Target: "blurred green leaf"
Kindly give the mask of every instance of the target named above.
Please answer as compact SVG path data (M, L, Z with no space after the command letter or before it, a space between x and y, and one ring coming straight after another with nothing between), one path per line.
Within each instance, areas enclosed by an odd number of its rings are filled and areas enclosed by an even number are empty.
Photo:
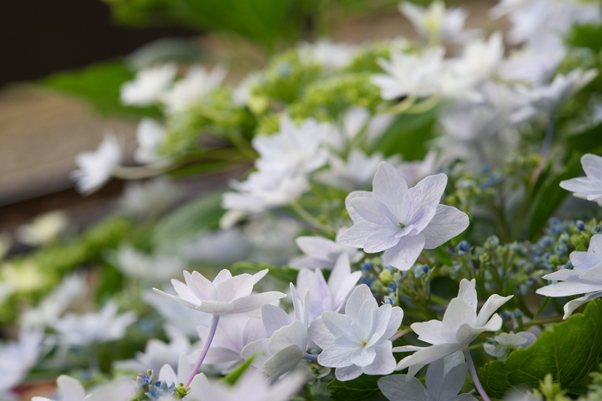
M600 124L578 134L569 136L567 139L569 149L578 151L584 153L592 153L602 155L602 124Z
M602 51L602 42L600 39L602 36L602 25L587 24L585 25L574 25L570 33L567 38L567 42L570 46L585 47L597 52Z
M387 400L382 395L378 386L378 381L382 376L361 375L359 378L352 380L343 382L335 379L325 387L332 392L330 394L332 400L337 401L353 401L376 400Z
M37 82L42 86L78 97L93 106L98 113L106 115L113 114L135 118L146 116L160 117L159 109L152 107L127 107L120 104L120 88L123 83L132 79L134 75L122 62L108 62L92 65L78 71L60 72Z
M220 219L223 214L223 209L220 207L222 192L214 192L193 200L179 208L161 220L155 228L153 235L153 239L156 244L173 244L191 238L205 230L213 230L218 228Z
M223 378L222 381L230 385L235 385L240 377L242 376L251 365L256 356L254 355L239 366L233 371Z
M598 300L590 302L584 313L574 315L564 322L555 324L546 328L536 342L527 348L513 351L504 362L500 361L493 361L483 367L479 372L479 377L487 393L492 397L501 398L512 390L522 390L526 388L538 388L540 381L544 379L546 374L551 373L554 380L559 382L564 390L577 385L597 363L602 350L602 301Z

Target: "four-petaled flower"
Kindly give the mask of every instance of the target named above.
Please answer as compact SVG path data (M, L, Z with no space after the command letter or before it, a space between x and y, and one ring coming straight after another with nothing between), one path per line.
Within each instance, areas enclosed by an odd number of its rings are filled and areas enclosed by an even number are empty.
M447 177L444 173L427 177L409 190L406 182L398 170L388 163L381 163L373 181L373 192L357 191L350 193L346 200L347 211L355 224L338 238L338 242L344 245L362 248L368 253L384 252L384 262L402 270L410 269L419 256L423 249L434 249L461 233L468 227L469 219L467 215L456 208L438 204L447 184Z

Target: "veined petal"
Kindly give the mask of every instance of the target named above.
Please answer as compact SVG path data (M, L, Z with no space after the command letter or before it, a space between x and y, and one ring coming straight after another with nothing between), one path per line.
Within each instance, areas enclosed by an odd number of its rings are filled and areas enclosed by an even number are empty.
M469 219L467 214L453 207L444 205L438 205L435 214L426 227L420 232L425 238L425 249L435 249L451 239L457 236L464 231L469 225Z
M262 318L263 324L267 333L268 337L271 337L275 331L279 329L292 323L292 319L285 311L278 307L270 304L267 304L261 307Z
M568 302L564 305L564 309L565 315L564 313L563 319L565 320L580 306L594 299L602 297L602 291L597 292L589 293L581 297L572 300Z
M389 226L383 226L379 230L375 232L366 239L364 246L364 251L367 253L375 253L383 251L393 247L399 243L400 238L396 236L400 231L399 227Z
M217 300L217 292L214 284L198 272L194 270L191 275L185 270L184 276L189 288L199 300ZM175 290L179 293L178 289Z
M178 297L171 294L169 294L155 288L153 288L154 291L175 301L191 309L196 309L198 305L196 304L191 303L183 299Z
M489 319L499 308L513 297L513 295L506 297L502 297L496 294L490 296L483 306L479 312L475 326L484 326Z
M401 360L397 366L396 370L401 370L413 365L425 365L449 355L461 349L461 346L455 343L443 343L445 344L440 344L429 347L423 348L412 355Z
M290 345L294 345L305 352L307 345L307 329L301 321L296 320L289 325L281 328L274 332L268 343L268 349L270 353L275 354Z
M378 307L377 301L367 285L363 284L353 290L346 304L345 311L347 317L358 322L359 318L359 312L363 305L366 300L370 300L372 310L376 310ZM333 334L338 335L334 331Z
M346 208L352 221L356 224L364 220L355 210L351 205L352 201L357 198L373 198L372 192L366 191L352 191L347 197L345 201Z
M233 313L234 305L231 303L215 301L203 301L200 305L194 308L200 311L211 314L228 314Z
M392 312L392 306L388 304L380 306L377 310L373 311L373 323L371 329L370 338L368 342L367 346L372 346L383 339L383 338L383 334L386 332ZM390 338L387 337L383 340L387 340Z
M469 303L459 298L453 298L450 302L443 316L441 332L441 336L447 340L447 342L456 342L456 334L458 330L462 325L466 324L469 326L475 326L477 321L477 317L473 308Z
M407 183L397 169L387 162L381 162L375 175L373 181L373 195L375 199L383 203L398 220L403 216L406 199L406 195L408 191Z
M425 322L413 323L411 326L412 330L417 334L420 341L423 341L434 345L448 342L441 334L443 323L438 320L432 320Z
M355 224L350 228L341 234L337 239L338 243L347 246L359 248L363 248L368 238L369 237L381 228L381 227L366 221L362 221Z
M337 345L334 345L323 350L318 357L318 363L323 366L338 368L353 365L352 358L357 357L362 354L364 349L358 346L357 348L349 348Z
M304 352L294 345L291 345L281 350L271 357L263 364L262 368L266 374L267 374L271 377L278 377L290 371L300 362L304 355Z
M362 219L378 225L386 226L390 225L394 227L398 227L398 219L388 208L385 204L378 200L373 198L360 197L351 200L350 204L357 213L359 214Z
M573 270L563 268L555 272L542 276L543 280L564 281L570 281L574 282L579 280L580 272Z
M352 319L348 316L344 315L334 312L329 311L325 311L322 315L322 320L327 329L336 337L347 335L351 332L351 327Z
M351 366L336 368L335 373L335 377L340 381L347 381L352 380L358 377L362 374L362 368L358 366L354 365L349 365Z
M392 352L392 342L385 340L376 344L372 347L376 354L373 362L369 365L363 367L362 370L365 374L372 375L387 375L393 373L397 363Z
M458 294L458 298L462 299L473 307L476 315L478 301L477 297L476 286L476 282L475 278L470 281L466 279L462 279L460 283L459 293Z
M401 325L403 318L404 314L403 310L399 307L392 307L391 314L386 330L382 335L382 339L389 339L397 332Z
M319 317L312 322L308 330L308 334L311 340L322 349L326 348L330 346L334 345L335 336L328 329L324 323L321 317Z
M406 236L401 238L398 244L393 247L386 250L384 254L384 262L401 270L409 270L417 260L424 247L425 237L420 234L412 236Z
M253 294L246 297L239 298L231 302L233 306L231 313L243 313L252 311L260 308L264 305L282 298L286 297L286 294L276 291L266 292L257 294Z
M407 222L413 222L416 216L423 214L422 209L427 208L436 208L440 201L447 184L447 176L442 173L440 174L428 176L420 181L412 188L408 190L407 198L414 205L413 210L406 210L406 215L404 216Z
M389 401L427 401L427 397L424 385L419 380L414 377L407 377L407 375L390 375L382 378L378 380L378 387Z
M191 289L185 284L176 279L172 279L171 282L173 287L178 295L178 297L182 299L191 304L198 305L201 301Z

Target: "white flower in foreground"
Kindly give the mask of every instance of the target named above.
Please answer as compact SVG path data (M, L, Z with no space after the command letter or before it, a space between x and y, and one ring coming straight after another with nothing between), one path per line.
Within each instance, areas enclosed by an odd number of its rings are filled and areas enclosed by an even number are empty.
M191 274L184 270L185 284L178 280L172 279L172 284L179 296L175 296L154 288L156 292L180 303L189 308L215 315L246 313L260 308L264 305L287 296L281 292L273 291L257 294L252 294L253 286L268 273L268 268L253 275L247 274L241 274L233 277L229 270L225 269L220 271L212 282L196 271Z
M91 395L86 396L86 393L84 388L78 380L66 375L61 375L56 380L58 388L59 397L57 401L87 401L90 399ZM54 400L44 397L33 397L31 401L52 401Z
M12 399L13 395L10 390L20 383L26 376L28 372L36 363L42 352L41 346L44 335L42 331L32 331L22 330L17 341L8 343L0 343L0 377L3 377L0 381L0 399Z
M188 308L179 303L171 302L165 302L165 298L151 289L143 293L143 300L154 308L165 320L163 328L169 338L174 339L182 336L193 337L197 336L197 327L202 326L209 327L211 320L211 315L206 313L201 313L193 309Z
M75 160L78 170L72 171L71 176L76 182L76 186L77 190L85 195L89 195L97 190L111 178L113 171L122 162L122 151L121 146L114 134L110 133L105 135L104 139L98 147L96 151L90 152L90 151L81 153L76 156Z
M275 382L269 380L263 375L257 371L252 369L248 369L235 385L231 386L218 381L209 381L203 373L195 377L194 388L186 398L194 401L287 401L300 390L301 386L305 383L305 376L301 373L292 373L281 379Z
M433 95L439 92L441 88L440 83L441 77L444 71L447 67L444 60L444 56L445 50L441 47L433 47L420 54L397 51L392 51L390 61L383 59L379 59L378 63L386 74L378 74L373 76L371 80L373 84L379 87L381 91L381 97L386 100L390 100L406 96L411 96L424 97Z
M116 369L120 369L129 370L137 373L144 372L150 369L157 373L165 364L173 367L177 367L179 356L183 353L187 353L191 351L191 346L187 337L180 336L172 339L169 344L157 339L150 339L146 344L144 352L137 352L134 359L119 361L115 361L112 366ZM191 366L186 374L190 374Z
M553 273L545 275L541 278L548 280L559 281L559 282L537 289L537 294L549 297L563 297L581 294L586 294L584 296L577 298L566 303L564 307L564 319L566 319L572 314L575 309L591 300L602 297L602 235L598 234L593 236L590 241L588 252L579 252L575 251L570 254L570 259L575 268L571 269L562 269Z
M197 66L193 66L188 71L186 77L180 80L168 91L161 96L161 101L171 113L183 111L193 106L203 98L206 94L220 86L227 73L226 69L220 66L214 67L212 71L208 74L203 67Z
M167 64L146 68L137 72L135 79L122 85L121 90L121 100L123 104L135 106L149 106L157 102L172 83L177 73L177 68L175 64L171 63Z
M262 307L262 320L266 331L269 338L262 338L246 345L241 352L241 356L247 360L256 355L251 365L262 370L271 377L278 377L294 369L305 356L308 345L308 317L309 291L306 292L302 303L298 298L295 288L291 282L291 296L294 306L294 312L293 317L289 316L281 308L269 304Z
M361 252L358 252L357 248L350 247L338 244L334 241L321 237L303 236L297 238L295 241L297 245L305 255L300 257L294 258L290 263L290 267L301 268L308 268L312 269L316 268L331 269L335 266L340 255L344 253L348 255L350 260L355 262L361 258Z
M338 380L342 381L353 380L362 374L375 375L387 375L394 371L396 364L392 351L392 343L390 339L400 327L403 316L403 309L386 304L379 307L369 288L365 285L360 285L352 293L345 306L345 314L328 311L324 312L320 318L313 321L309 329L310 339L323 349L318 358L318 363L323 366L336 368L335 375Z
M363 188L370 183L377 170L378 166L384 159L382 153L377 152L370 156L358 149L353 149L349 154L346 161L332 154L329 159L329 168L315 174L314 179L318 182L328 185L346 190L354 190Z
M398 165L397 169L409 186L413 186L427 176L435 172L437 168L437 151L429 151L429 152L422 161L416 161L404 162Z
M140 122L137 127L136 134L136 138L138 143L138 147L135 151L134 156L134 160L141 164L165 164L169 162L166 158L158 153L161 146L164 142L167 136L167 132L163 126L155 120L151 118L145 117Z
M225 319L221 319L210 347L204 362L206 364L212 365L218 369L224 374L228 374L244 361L241 352L246 345L268 336L261 319L244 315L240 316L236 315ZM197 327L198 336L203 340L207 338L210 330L206 327ZM190 360L197 360L201 350L189 355Z
M429 347L405 346L395 348L394 352L403 352L418 351L411 355L401 360L397 366L397 371L410 367L410 374L414 373L421 367L459 351L467 349L468 345L482 333L487 331L492 332L500 330L503 322L501 317L493 313L514 296L502 297L496 294L490 296L477 315L477 304L476 279L470 281L463 279L460 284L458 297L451 300L444 314L442 321L432 320L425 322L412 324L411 329L418 334L418 340L433 344Z
M250 174L248 180L243 182L231 181L230 185L239 192L225 192L222 199L222 208L238 212L246 212L241 216L237 216L239 219L248 213L258 213L279 206L287 205L298 198L310 188L307 178L303 175L292 175L294 176L282 175L277 169L272 172L265 172L259 171ZM224 219L231 216L224 216Z
M18 227L15 234L19 242L32 246L40 246L52 242L57 239L60 234L65 230L69 222L67 214L61 211L55 211L37 216L29 225L23 225Z
M399 10L412 24L414 28L419 34L433 43L458 42L462 41L472 34L464 30L464 26L468 13L463 8L452 8L446 9L445 4L441 1L433 1L428 8L422 7L409 2L403 2L399 4Z
M541 114L553 114L571 97L595 78L598 74L598 70L590 70L584 71L580 69L575 69L565 76L559 73L550 85L531 89L524 86L517 86L516 90L518 109L511 116L512 121L516 123L522 122Z
M123 337L128 326L135 322L137 318L136 313L132 311L118 315L118 306L114 301L109 301L105 305L98 313L89 313L80 315L68 314L51 325L59 334L63 343L67 345L83 346L91 344L120 339Z
M485 352L490 355L495 357L499 360L505 360L510 352L516 349L522 349L526 348L535 342L537 338L533 333L527 332L520 332L518 333L502 333L494 337L495 343L485 343L483 344Z
M561 182L560 187L574 193L574 196L596 202L602 207L602 157L592 154L584 154L581 159L581 163L586 176L575 178Z
M306 119L298 126L287 116L282 116L280 120L279 132L269 135L260 134L253 138L252 143L253 147L260 155L255 164L258 170L266 172L277 172L281 174L302 174L311 172L323 166L327 160L328 152L322 148L323 141L333 132L334 127L326 123L320 123L316 120L311 118Z
M177 387L180 383L184 384L193 367L192 363L189 362L188 358L185 353L179 354L177 365L177 374L173 369L172 365L166 364L162 366L159 372L158 378L169 386L173 384Z
M76 300L84 295L87 290L86 280L84 275L73 274L64 278L62 282L34 308L26 310L21 316L21 322L24 327L42 327L52 325L69 306Z
M469 225L468 216L456 208L438 204L447 184L447 177L444 173L427 177L410 189L401 175L390 163L381 163L373 181L373 192L357 191L350 193L346 200L347 209L355 225L338 237L338 242L344 245L362 248L368 253L384 252L384 262L401 270L408 270L416 261L423 249L434 249L463 232Z
M351 62L355 47L346 43L335 43L328 39L318 39L315 43L301 43L298 47L298 51L299 57L302 62L307 64L312 63L318 64L329 70L335 70L344 68Z
M165 253L159 250L154 255L149 255L138 251L129 245L124 245L120 247L115 256L116 267L126 276L148 283L161 283L166 281L183 270L186 266L186 262L177 255Z
M137 216L145 217L150 215L153 216L161 213L168 209L181 195L180 187L171 181L163 178L158 178L143 182L139 181L128 182L119 201L121 209L128 213Z
M318 317L325 311L332 311L339 312L343 307L349 295L361 277L361 272L357 271L352 273L349 261L349 256L345 253L340 254L327 283L320 269L310 270L306 268L301 269L297 277L297 290L302 294L309 291L310 295L307 307L308 311L308 323L310 323Z
M388 400L393 401L430 401L434 400L441 401L478 401L470 393L458 394L464 384L468 370L467 364L461 358L461 353L459 358L444 358L432 363L427 370L425 381L426 387L419 380L414 377L407 377L407 375L393 375L381 378L378 382L378 386Z

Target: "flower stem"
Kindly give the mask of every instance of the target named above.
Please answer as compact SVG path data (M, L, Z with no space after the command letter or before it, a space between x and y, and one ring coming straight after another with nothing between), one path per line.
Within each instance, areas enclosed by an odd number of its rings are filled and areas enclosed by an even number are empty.
M532 320L524 323L524 327L527 328L532 326L559 322L563 321L563 316L558 316L556 317L551 318L536 320Z
M315 228L327 234L331 234L333 231L321 223L295 200L290 203L290 205L295 212L308 223L310 224Z
M554 118L552 112L550 112L548 124L544 141L541 151L540 155L542 160L542 162L546 159L550 149L554 135L554 127L555 129Z
M469 350L464 348L464 353L473 382L477 390L483 399L485 401L491 401L481 384L477 374L476 369Z
M411 328L409 328L402 330L398 330L389 340L392 342L405 335L406 334L410 333L412 330Z
M190 375L183 387L189 387L192 381L196 375L199 369L207 354L212 341L216 331L220 316L218 315L213 315L211 326L204 346L199 357L199 358L194 366Z

